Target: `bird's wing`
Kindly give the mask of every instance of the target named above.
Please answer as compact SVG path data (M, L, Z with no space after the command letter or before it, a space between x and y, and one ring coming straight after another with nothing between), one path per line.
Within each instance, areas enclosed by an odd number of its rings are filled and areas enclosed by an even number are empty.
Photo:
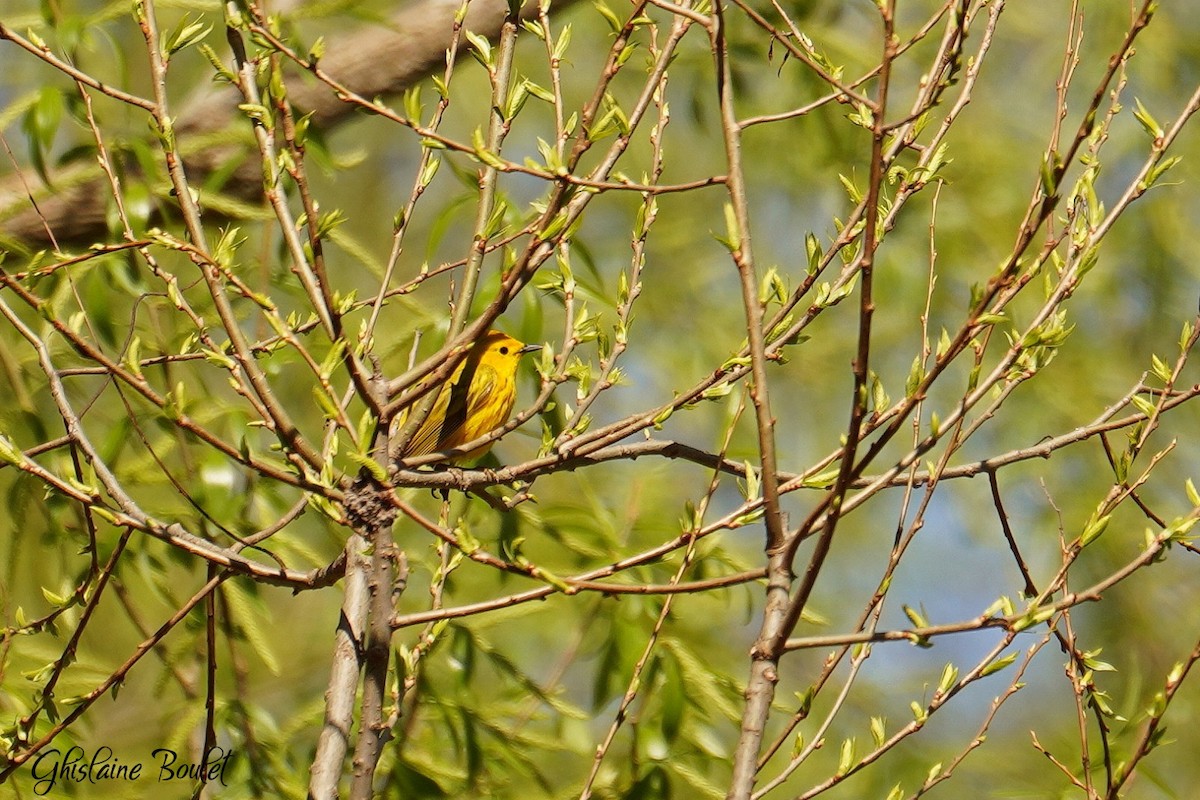
M436 450L440 439L447 408L453 387L448 385L443 385L428 415L402 451L401 456L405 458L424 455Z
M458 446L490 431L494 424L477 417L491 401L490 397L498 384L496 369L486 364L468 365L450 395L441 437L437 449L442 450Z
M482 408L496 384L497 372L488 365L469 364L454 376L454 382L442 388L427 418L416 432L402 453L405 458L423 455L455 447L488 431L476 429L476 425L467 426L468 415L471 410Z

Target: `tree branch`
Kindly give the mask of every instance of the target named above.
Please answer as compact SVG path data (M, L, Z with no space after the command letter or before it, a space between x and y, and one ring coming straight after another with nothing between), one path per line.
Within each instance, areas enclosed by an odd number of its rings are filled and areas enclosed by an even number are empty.
M457 0L425 0L407 5L392 18L390 26L368 28L330 42L320 67L344 86L364 97L399 94L444 66L455 16L462 4ZM74 167L52 176L53 193L47 188L37 194L38 210L32 209L22 179L32 186L41 182L36 178L17 174L0 183L0 240L10 240L34 250L53 246L46 229L52 230L58 242L84 244L103 239L106 233L106 193L100 189L105 178L95 166ZM182 111L174 131L181 141L223 130L242 115L236 106L243 101L238 90L224 87L191 102ZM286 81L288 95L298 115L312 113L311 123L318 129L329 129L346 121L358 109L322 85L295 74ZM0 23L0 41L12 41L56 69L66 72L100 93L142 109L151 110L154 101L128 94L75 71L47 49L37 48ZM506 0L471 0L463 28L493 40L499 36L508 8ZM259 199L263 186L261 164L255 159L243 158L220 190L238 199ZM191 182L199 186L211 172L238 159L237 145L203 149L184 158ZM521 19L535 19L539 12L539 3L528 3L520 10ZM574 4L577 0L553 0L552 7L556 11Z

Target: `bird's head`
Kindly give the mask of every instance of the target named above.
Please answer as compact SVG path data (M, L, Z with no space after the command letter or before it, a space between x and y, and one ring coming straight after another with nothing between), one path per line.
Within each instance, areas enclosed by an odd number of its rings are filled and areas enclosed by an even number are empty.
M528 345L502 332L495 330L489 330L482 339L477 342L475 348L481 352L482 361L487 362L511 364L513 370L522 355L542 349L542 345Z

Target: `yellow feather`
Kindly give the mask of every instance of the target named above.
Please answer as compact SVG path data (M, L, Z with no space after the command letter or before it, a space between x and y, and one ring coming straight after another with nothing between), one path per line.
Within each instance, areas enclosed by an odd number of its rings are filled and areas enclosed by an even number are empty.
M491 330L475 344L440 390L429 415L401 451L401 458L407 458L452 449L475 440L502 426L508 419L515 404L517 367L521 356L540 347L527 345L498 331ZM454 461L474 459L486 453L493 446L490 442L455 458Z

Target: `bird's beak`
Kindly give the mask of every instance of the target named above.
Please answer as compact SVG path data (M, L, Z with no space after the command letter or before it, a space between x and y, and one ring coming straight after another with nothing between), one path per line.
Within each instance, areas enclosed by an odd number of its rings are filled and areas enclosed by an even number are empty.
M537 344L532 344L524 346L518 350L518 354L523 354L537 351L542 349L543 345Z

